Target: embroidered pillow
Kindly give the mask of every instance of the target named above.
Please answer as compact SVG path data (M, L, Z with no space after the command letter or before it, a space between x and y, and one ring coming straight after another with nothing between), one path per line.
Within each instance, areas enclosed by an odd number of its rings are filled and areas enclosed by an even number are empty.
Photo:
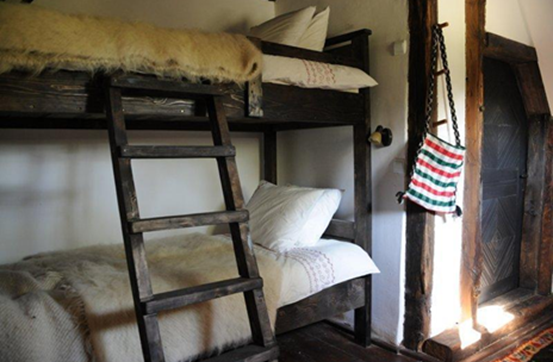
M290 85L306 88L313 88L337 90L350 90L376 86L378 83L370 76L360 69L351 67L317 62L279 56L263 55L264 65L263 76L263 82Z

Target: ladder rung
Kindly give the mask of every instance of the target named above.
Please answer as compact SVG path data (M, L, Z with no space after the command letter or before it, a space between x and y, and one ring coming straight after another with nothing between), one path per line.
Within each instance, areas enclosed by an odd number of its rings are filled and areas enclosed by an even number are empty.
M229 211L205 213L168 217L162 217L138 220L130 222L130 230L134 233L139 233L166 230L191 227L195 227L207 225L214 225L236 223L242 223L247 222L249 218L249 214L247 210L239 210L237 211Z
M144 313L148 315L163 311L170 310L214 299L233 294L241 293L255 289L262 289L263 283L261 278L238 278L201 285L194 287L163 293L155 294L152 299L143 302Z
M234 146L138 146L126 145L119 148L119 153L121 158L154 159L181 158L205 158L228 157L234 157L236 153Z
M152 77L133 75L118 75L110 77L110 86L126 89L144 90L165 93L178 93L194 97L201 97L203 98L224 95L219 86L193 83L188 83L180 81L168 80L162 80Z
M263 362L275 360L278 356L279 352L278 346L266 347L259 346L255 345L249 345L244 347L231 351L209 359L203 361L206 362Z

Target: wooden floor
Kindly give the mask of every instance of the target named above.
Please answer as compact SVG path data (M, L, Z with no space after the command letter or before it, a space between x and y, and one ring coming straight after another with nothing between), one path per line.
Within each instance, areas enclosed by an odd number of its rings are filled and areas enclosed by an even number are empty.
M326 323L319 323L277 337L280 348L281 354L278 362L415 362L415 360L402 356L400 356L376 346L371 346L366 349L358 345L353 342L352 336Z

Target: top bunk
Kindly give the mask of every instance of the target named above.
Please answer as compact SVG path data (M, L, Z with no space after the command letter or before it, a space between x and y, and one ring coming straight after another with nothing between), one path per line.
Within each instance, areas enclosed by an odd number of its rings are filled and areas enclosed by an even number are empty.
M206 116L206 107L202 100L184 99L175 95L169 88L183 84L196 85L223 93L224 105L231 130L256 132L365 124L368 118L368 89L363 89L356 93L325 89L301 88L297 86L269 83L263 83L260 76L242 85L234 83L185 83L185 81L161 80L152 75L145 75L116 73L116 77L124 82L161 83L167 84L168 91L158 96L137 92L124 95L123 103L128 129L169 130L206 130L210 128ZM106 129L104 100L106 73L61 70L53 72L46 70L37 75L19 71L12 71L0 75L0 128L39 129ZM368 38L371 33L367 28L328 39L324 51L320 52L250 39L264 54L356 68L369 72Z

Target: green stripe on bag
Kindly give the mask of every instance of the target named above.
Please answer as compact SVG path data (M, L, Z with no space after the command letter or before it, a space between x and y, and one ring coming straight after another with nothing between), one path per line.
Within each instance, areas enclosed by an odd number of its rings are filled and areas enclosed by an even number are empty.
M435 162L440 165L449 167L455 169L462 167L462 162L459 164L449 163L427 151L427 150L423 148L420 152Z
M449 187L456 187L456 182L452 182L448 183L440 181L434 178L426 173L422 172L419 168L415 169L415 173L421 177L429 181L438 186L446 188Z
M409 194L414 197L434 206L447 207L451 207L455 206L455 201L445 202L437 201L430 198L426 196L411 189L407 190L407 194Z

